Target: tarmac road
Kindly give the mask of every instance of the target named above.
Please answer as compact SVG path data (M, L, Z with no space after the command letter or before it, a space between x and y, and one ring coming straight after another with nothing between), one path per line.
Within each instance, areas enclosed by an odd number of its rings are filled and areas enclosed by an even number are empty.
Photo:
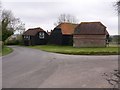
M2 58L2 87L5 88L107 88L111 87L102 75L104 74L102 73L108 73L118 68L118 56L116 55L98 56L78 55L68 55L52 53L42 51L28 48L16 46L11 46L14 50L14 52Z

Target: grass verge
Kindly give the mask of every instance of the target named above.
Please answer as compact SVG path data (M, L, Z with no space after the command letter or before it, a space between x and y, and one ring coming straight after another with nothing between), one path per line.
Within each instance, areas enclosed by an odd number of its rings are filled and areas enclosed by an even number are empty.
M64 54L79 55L115 55L120 54L118 50L119 50L118 47L111 47L97 48L75 48L71 46L62 46L48 45L41 45L39 46L27 46L30 48L39 49L45 51L51 52Z
M12 52L14 50L12 48L5 46L1 49L3 50L0 50L0 56L3 56L8 54Z

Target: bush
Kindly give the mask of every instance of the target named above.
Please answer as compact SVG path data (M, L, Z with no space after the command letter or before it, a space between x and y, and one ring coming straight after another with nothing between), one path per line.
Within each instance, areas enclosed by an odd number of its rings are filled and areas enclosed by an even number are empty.
M7 45L19 45L19 40L9 40L4 43Z
M23 42L22 37L23 36L19 35L15 38L11 39L7 39L5 42L6 45L23 45Z

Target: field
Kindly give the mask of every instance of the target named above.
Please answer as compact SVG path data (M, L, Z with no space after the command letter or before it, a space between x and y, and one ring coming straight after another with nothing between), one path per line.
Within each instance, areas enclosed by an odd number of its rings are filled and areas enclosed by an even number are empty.
M75 48L71 46L63 46L49 45L42 45L38 46L29 46L27 47L37 49L49 52L58 53L65 54L80 55L115 55L119 54L118 51L118 47L116 46L112 46L101 48Z
M11 48L4 46L4 49L3 47L1 51L0 49L0 56L3 56L8 54L12 52L13 50Z

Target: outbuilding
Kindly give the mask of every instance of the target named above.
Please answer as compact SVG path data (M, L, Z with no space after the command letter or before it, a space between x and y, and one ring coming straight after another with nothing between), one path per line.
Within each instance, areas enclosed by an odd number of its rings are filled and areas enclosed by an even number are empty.
M31 28L27 30L27 31L23 33L23 39L24 45L28 45L26 46L33 45L43 45L47 44L49 36L46 32L46 30L45 32L42 28L38 27L39 28Z
M105 27L101 22L81 22L75 29L73 37L73 47L106 47L106 46L108 42L109 36L109 34L106 29L106 25Z
M54 28L54 31L53 29L50 35L49 43L51 44L60 45L73 45L73 35L75 28L78 24L66 23L62 23L60 24Z

